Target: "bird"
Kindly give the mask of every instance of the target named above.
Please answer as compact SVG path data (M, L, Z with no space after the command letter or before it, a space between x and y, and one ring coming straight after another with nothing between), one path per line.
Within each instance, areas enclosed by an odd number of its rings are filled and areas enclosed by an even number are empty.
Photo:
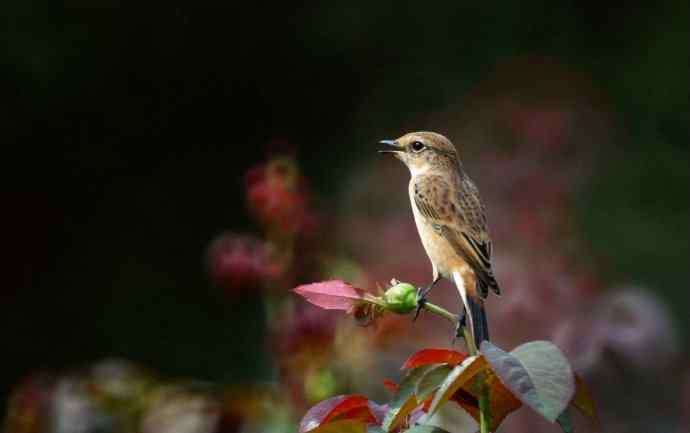
M379 142L392 147L379 152L393 155L407 166L411 176L408 189L414 218L423 246L432 265L433 278L428 287L417 289L418 305L415 320L426 301L426 296L442 277L453 282L459 292L464 312L456 330L456 336L460 335L461 329L467 321L476 347L490 338L484 303L491 289L498 296L501 292L493 271L491 262L492 246L488 228L486 210L475 184L465 172L458 150L448 138L436 132L421 131L408 133L394 140L383 140Z

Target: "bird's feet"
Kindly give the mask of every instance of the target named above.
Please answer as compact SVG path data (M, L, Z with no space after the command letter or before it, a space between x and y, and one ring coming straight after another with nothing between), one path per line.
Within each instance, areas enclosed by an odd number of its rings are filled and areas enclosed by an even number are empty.
M416 298L417 296L417 305L415 313L413 317L413 322L416 321L420 314L422 309L426 303L427 302L426 298L426 294L427 294L430 288L428 287L426 288L418 288Z
M464 311L458 315L458 320L457 320L455 329L453 335L452 339L452 343L454 344L456 339L464 337L463 336L463 329L466 325L466 314Z

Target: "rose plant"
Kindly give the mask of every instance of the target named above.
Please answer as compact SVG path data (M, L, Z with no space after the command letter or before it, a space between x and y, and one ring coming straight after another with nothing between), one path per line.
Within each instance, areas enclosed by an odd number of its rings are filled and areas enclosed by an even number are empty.
M360 395L341 395L322 401L307 411L300 423L299 433L379 433L384 432L437 433L476 430L476 425L468 424L465 430L456 423L449 423L444 413L461 410L477 422L482 433L494 431L510 413L525 405L550 422L559 424L565 432L573 432L569 408L574 408L595 421L597 417L593 401L587 388L558 347L547 341L534 341L522 344L508 352L486 340L476 349L470 335L464 329L464 337L468 353L442 349L423 349L413 354L402 366L404 372L400 383L385 381L385 386L395 392L390 402L380 404ZM417 309L416 286L392 280L387 290L378 296L356 288L340 279L298 286L293 291L320 308L345 311L368 323L388 312L396 314L407 314ZM457 325L458 318L440 306L427 302L421 307L430 312L439 315Z

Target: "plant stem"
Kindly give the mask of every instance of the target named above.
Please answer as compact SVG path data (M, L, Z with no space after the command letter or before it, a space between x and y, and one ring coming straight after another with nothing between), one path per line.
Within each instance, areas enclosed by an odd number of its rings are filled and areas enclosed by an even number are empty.
M479 354L478 349L475 344L473 337L471 333L468 329L467 327L463 327L463 337L465 341L466 347L467 347L470 354L470 355L475 356Z
M436 314L443 317L451 322L455 325L457 325L458 320L457 316L453 314L441 307L432 303L426 302L423 307L425 309L432 313Z
M458 325L458 317L442 307L428 302L426 302L423 307L425 309L430 312L438 315L448 320L456 326ZM467 328L463 326L463 338L469 353L473 356L478 354L478 351L471 334Z
M489 401L488 390L486 386L482 383L481 390L481 396L479 401L480 415L480 433L489 433L489 428L490 406Z

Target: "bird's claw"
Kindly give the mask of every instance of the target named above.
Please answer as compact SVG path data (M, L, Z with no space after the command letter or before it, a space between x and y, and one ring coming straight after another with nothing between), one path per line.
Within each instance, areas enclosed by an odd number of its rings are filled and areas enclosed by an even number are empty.
M417 305L415 313L412 322L416 321L420 314L422 309L426 303L427 301L425 296L427 292L427 290L423 288L418 288L417 291Z
M463 337L463 329L466 325L466 315L464 312L460 314L459 313L458 317L452 340L452 344L454 344L456 339Z

